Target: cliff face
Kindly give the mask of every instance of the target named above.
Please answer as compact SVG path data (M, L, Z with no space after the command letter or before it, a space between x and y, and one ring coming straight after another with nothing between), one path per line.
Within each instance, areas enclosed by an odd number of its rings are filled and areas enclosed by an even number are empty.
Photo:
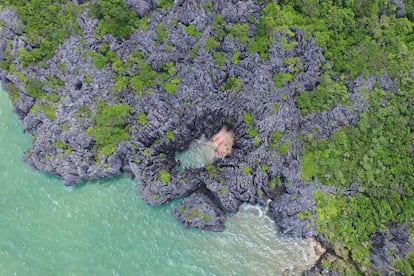
M317 236L314 217L316 202L313 194L317 191L336 193L336 188L323 186L317 181L303 181L301 174L301 160L304 137L329 138L336 129L358 123L358 115L366 109L367 102L359 91L372 91L376 85L385 90L396 91L396 86L386 73L377 76L359 77L345 82L346 104L337 103L325 110L304 115L297 107L297 97L318 87L331 65L326 63L323 50L311 36L288 24L278 25L283 19L283 13L277 4L259 4L253 1L145 1L127 1L109 4L99 1L66 1L61 11L72 11L73 18L64 19L74 27L71 31L60 36L58 43L49 42L51 48L56 47L51 57L33 55L46 41L27 33L28 24L11 7L0 10L0 17L4 23L0 28L0 56L4 62L0 73L4 86L13 99L15 112L22 119L25 130L33 134L33 145L23 159L34 168L61 176L69 186L86 180L117 175L125 172L139 179L138 192L150 205L158 205L179 197L191 196L173 212L185 225L220 231L224 229L225 212L236 212L243 202L254 204L270 201L269 211L283 233L305 238ZM211 137L224 125L229 125L235 134L232 153L206 168L176 171L175 153L186 149L193 140L202 136ZM50 33L43 38L51 39Z

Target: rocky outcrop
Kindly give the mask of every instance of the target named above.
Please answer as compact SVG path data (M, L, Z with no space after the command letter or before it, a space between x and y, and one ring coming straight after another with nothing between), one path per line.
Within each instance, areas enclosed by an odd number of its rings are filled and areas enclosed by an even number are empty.
M408 253L413 251L414 249L409 240L410 233L408 225L401 224L397 223L391 223L387 230L382 231L378 231L371 237L370 241L372 245L371 252L371 259L372 263L378 271L383 275L389 275L390 269L395 262L395 261L400 260L406 259Z
M301 136L311 133L317 138L328 137L339 127L357 122L359 113L364 109L364 102L357 88L364 86L371 90L376 77L360 78L348 84L351 106L336 106L327 111L303 117L295 104L295 97L316 87L322 74L325 61L322 50L311 37L306 37L303 31L293 28L276 32L268 46L266 60L246 49L249 44L232 34L226 34L221 39L212 24L219 14L228 26L237 23L247 24L249 37L253 37L257 26L251 19L260 17L262 6L252 1L213 1L209 11L203 8L207 1L201 1L196 5L190 1L177 1L167 10L156 9L156 0L124 0L139 17L147 16L148 28L137 29L130 37L116 40L110 33L98 38L93 34L99 19L90 18L87 11L80 12L77 18L81 33L75 33L60 44L53 57L38 64L22 65L18 53L20 48L31 50L14 12L7 8L0 11L0 15L6 26L0 28L0 58L6 57L13 60L13 70L0 69L0 75L4 84L13 85L19 92L19 100L14 103L15 111L23 121L24 129L34 135L33 147L25 154L24 160L36 169L61 176L67 185L74 185L86 180L113 176L126 172L139 179L138 192L150 205L159 205L176 198L189 196L196 191L207 191L208 197L199 192L183 203L185 211L200 205L212 221L185 218L187 211L177 216L187 225L218 231L223 229L225 212L236 212L242 203L261 204L271 201L269 213L284 233L299 237L311 237L316 235L312 218L305 217L314 212L313 192L318 188L315 182L303 183L300 176ZM193 140L203 136L210 138L224 126L229 126L234 132L233 152L209 168L176 171L175 153L186 149ZM95 124L93 117L100 101L110 104L127 104L130 108L125 119L129 138L117 144L112 154L102 154L91 132ZM157 76L145 87L138 89L141 80L133 79L146 70L153 70ZM383 88L394 89L392 82L385 75L378 78ZM290 75L288 79L275 86L275 77L279 74ZM214 51L205 46L210 37L217 37ZM186 29L191 23L196 27L196 34L190 34ZM166 30L166 38L158 39L160 26ZM42 93L42 97L29 96L34 88ZM122 70L113 65L115 60L123 66ZM145 121L137 120L144 113ZM73 1L79 4L85 1Z
M223 210L208 196L204 193L197 192L193 194L187 199L177 206L173 213L174 218L175 217L182 223L187 227L193 227L213 231L223 231L225 227L224 225L226 221L226 216Z

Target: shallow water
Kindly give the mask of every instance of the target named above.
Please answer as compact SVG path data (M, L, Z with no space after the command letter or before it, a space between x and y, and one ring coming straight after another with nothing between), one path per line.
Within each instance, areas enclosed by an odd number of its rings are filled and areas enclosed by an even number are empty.
M202 138L192 141L188 149L175 153L175 159L178 163L177 168L180 172L188 168L201 168L213 163L218 157L218 155L216 152L215 147L213 142L208 140L204 137L200 137Z
M304 269L309 247L309 242L291 240L278 236L274 228L274 223L261 213L261 209L244 205L239 213L230 217L225 232L217 233L186 229L169 215L178 201L156 208L148 206L136 194L136 182L126 177L120 177L104 180L91 181L75 188L63 187L63 181L56 177L32 170L21 161L24 151L30 147L31 141L30 135L22 133L21 123L12 112L6 92L0 91L0 182L1 186L0 207L0 275L279 275L287 268L299 267Z

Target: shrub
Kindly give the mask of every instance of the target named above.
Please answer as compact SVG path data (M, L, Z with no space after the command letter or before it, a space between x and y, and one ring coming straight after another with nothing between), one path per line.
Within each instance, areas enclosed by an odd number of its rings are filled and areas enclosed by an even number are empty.
M245 166L244 168L243 166L242 173L245 175L252 173L253 169L249 166Z
M148 122L147 115L145 112L141 111L138 114L138 122L141 126L145 126Z
M205 1L204 8L205 12L208 13L213 11L213 3L210 1L206 2Z
M157 7L160 9L166 9L170 7L174 4L174 0L157 0Z
M250 125L253 123L253 117L251 113L247 112L243 114L243 120L245 124Z
M126 117L128 116L131 109L127 104L111 105L102 101L98 103L98 107L96 112L93 116L93 120L96 125L89 127L86 134L92 136L101 154L110 155L114 152L118 143L129 139L128 130L127 131L128 126L125 121Z
M167 171L162 169L162 170L159 171L159 181L160 181L166 185L170 182L171 178L170 173Z
M349 96L347 87L342 83L331 79L330 76L324 75L317 87L313 91L307 92L303 92L298 96L296 98L296 105L301 111L304 116L312 112L319 112L328 110L338 103L344 105L348 105L349 100Z
M43 102L38 102L33 105L30 111L31 112L35 113L38 112L43 113L50 121L54 121L56 118L56 113L55 108L51 105L42 101Z
M275 87L280 88L284 85L288 84L289 82L295 78L293 74L288 73L284 73L283 72L276 74L274 78Z
M157 38L157 42L161 44L164 42L164 41L168 36L167 30L165 28L163 23L162 22L158 24L156 28Z
M169 94L174 94L177 90L177 85L180 84L180 79L177 77L176 77L172 79L172 80L165 83L164 86L165 91Z
M32 45L37 45L29 52L25 48L21 48L18 54L23 66L38 62L52 57L55 51L63 40L72 34L81 31L76 20L76 16L79 11L78 6L70 3L63 5L52 0L35 0L29 1L19 0L7 1L17 12L19 19L25 22L24 29L28 42Z
M239 92L241 89L242 84L240 80L236 77L230 77L227 81L221 88L224 91L232 91Z
M218 68L222 68L222 66L225 61L225 57L223 53L219 52L214 52L214 58L215 64Z
M225 30L228 32L230 37L238 38L239 42L242 43L246 43L248 40L249 27L247 24L237 23L236 24L228 25L225 26Z
M174 139L175 135L175 133L173 131L169 130L168 129L165 135L165 137L168 138L166 139L170 141Z
M239 63L240 54L240 51L237 50L237 52L236 50L232 58L232 62L235 66L236 65Z
M201 34L201 32L199 32L194 24L191 24L187 26L183 25L183 27L187 34L194 37L199 37Z
M96 29L95 33L99 38L106 34L112 34L116 38L126 38L130 36L140 24L136 15L134 11L129 8L122 0L113 0L109 1L103 0L97 0L96 4L93 5L90 10L90 15L100 20Z
M412 173L414 169L413 155L408 152L406 148L412 148L412 126L410 122L413 115L413 108L406 108L411 105L409 93L401 91L398 95L376 89L368 95L369 109L361 115L358 124L341 129L334 133L331 139L323 139L319 141L312 141L306 144L302 161L302 179L309 180L316 177L323 183L344 188L355 182L360 184L359 191L363 192L352 196L334 195L327 195L321 192L315 194L317 205L316 211L317 217L317 228L334 246L340 249L346 247L358 267L362 268L369 266L369 236L378 230L386 228L389 222L405 222L412 217L413 209L410 199L414 193L412 186L405 183L414 183L414 177ZM384 105L379 105L382 100Z
M206 51L209 51L218 47L219 43L218 42L214 37L211 36L206 39L205 48Z

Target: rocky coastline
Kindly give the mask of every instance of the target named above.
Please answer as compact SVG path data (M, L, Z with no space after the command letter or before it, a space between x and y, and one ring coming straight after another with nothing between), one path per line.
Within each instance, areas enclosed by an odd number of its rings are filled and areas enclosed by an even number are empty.
M260 18L261 5L251 1L216 1L210 13L195 7L192 1L176 1L167 11L156 8L155 0L127 0L126 4L140 17L146 16L148 25L146 30L136 29L129 38L117 39L108 33L99 38L94 34L98 21L83 10L76 19L81 31L62 41L52 58L37 64L24 65L19 57L19 49L32 50L35 46L27 42L18 17L12 9L5 7L0 12L0 17L6 24L0 27L0 59L13 59L15 70L0 69L0 75L3 86L11 95L15 112L22 121L25 131L33 134L33 146L24 156L24 161L35 169L63 177L66 185L76 185L84 181L127 173L138 180L138 193L148 204L157 206L178 198L186 197L172 214L186 226L221 232L225 229L226 213L236 213L242 203L269 205L268 215L274 219L281 233L299 238L315 238L328 248L328 254L333 252L315 229L315 192L342 193L337 188L324 186L316 180L304 182L301 177L301 156L304 136L311 135L316 139L329 137L336 129L358 123L358 116L367 105L359 92L360 86L372 91L375 82L390 92L397 89L386 73L380 76L359 77L347 84L350 102L348 106L338 104L327 111L302 115L295 102L296 97L315 88L320 81L325 69L324 50L302 31L293 27L276 32L272 43L267 50L268 59L263 59L256 53L248 53L246 44L236 37L226 36L215 46L224 58L221 64L217 64L214 54L206 48L207 38L216 34L213 25L218 13L227 24L246 23L254 33L254 26L248 18ZM186 149L193 140L202 136L211 137L225 125L235 132L234 153L206 168L176 170L175 153ZM101 154L88 130L95 126L94 116L98 111L98 102L114 105L126 105L130 108L124 119L129 138L116 143L114 151L110 154ZM157 74L165 74L165 80L155 79L154 83L138 93L128 86L118 91L116 87L119 74L126 77L140 71L140 60L120 73L109 62L98 69L93 52L108 61L109 52L126 65L137 50L143 59ZM35 80L44 97L36 98L30 90L30 80ZM161 23L167 29L168 35L161 43L157 38L157 28ZM281 73L293 75L291 79L282 81L282 86L275 85L275 75ZM380 248L388 234L392 235L387 232L372 237ZM54 116L49 116L33 106L50 106ZM183 27L192 25L197 29L197 36L190 35ZM173 84L176 90L170 93L165 83ZM52 85L51 79L60 80L58 85ZM138 119L143 113L145 118L144 123ZM286 41L293 46L284 46ZM166 180L159 176L166 174ZM206 1L199 1L202 6Z

